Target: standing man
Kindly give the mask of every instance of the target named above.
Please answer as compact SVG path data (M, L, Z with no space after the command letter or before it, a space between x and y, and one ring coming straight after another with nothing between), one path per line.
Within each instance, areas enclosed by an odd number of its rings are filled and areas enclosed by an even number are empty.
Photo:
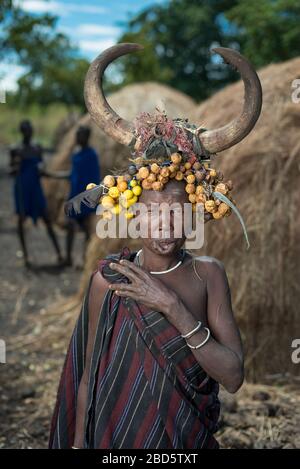
M100 181L100 168L97 154L93 148L89 146L90 130L87 126L80 126L76 133L76 142L81 149L72 155L72 165L70 177L71 188L69 198L72 198L85 190L87 185L92 182L98 184ZM67 254L66 261L66 265L71 266L72 264L72 251L76 226L77 225L84 231L85 237L85 244L87 244L91 234L91 214L95 212L95 209L84 206L80 214L72 213L68 220L67 229L66 248Z
M15 176L14 190L15 210L18 216L18 233L22 248L26 267L30 267L24 229L24 222L27 217L31 217L35 225L38 218L42 218L46 226L47 232L57 255L58 262L62 263L62 258L59 245L48 214L46 199L44 195L40 180L40 171L39 167L42 162L42 150L41 146L32 142L33 128L29 120L25 120L20 123L19 129L22 135L22 143L18 146L11 149L10 153L11 161L10 159L11 174Z

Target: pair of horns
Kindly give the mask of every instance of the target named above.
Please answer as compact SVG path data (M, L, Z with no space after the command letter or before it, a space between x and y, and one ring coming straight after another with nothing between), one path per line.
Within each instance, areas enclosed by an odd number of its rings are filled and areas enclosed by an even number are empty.
M244 88L245 92L243 109L239 116L226 125L215 129L204 131L201 135L201 142L208 153L217 153L229 148L242 140L253 128L261 112L262 100L262 91L260 81L252 65L243 56L233 49L219 47L212 50L218 54L230 65L240 73L244 83ZM91 63L85 79L84 92L85 102L88 110L92 118L99 127L107 134L120 143L128 146L135 142L134 124L122 118L110 107L103 92L102 83L102 78L105 70L110 63L123 55L143 49L141 45L130 43L122 43L109 48L102 53Z

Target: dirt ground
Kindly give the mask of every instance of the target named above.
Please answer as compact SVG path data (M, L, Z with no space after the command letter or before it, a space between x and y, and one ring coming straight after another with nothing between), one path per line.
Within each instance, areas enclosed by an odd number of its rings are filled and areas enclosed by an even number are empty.
M1 238L0 287L0 338L5 340L7 345L7 364L0 364L0 448L47 448L50 420L55 398L59 376L71 332L78 313L80 305L74 296L76 292L81 271L74 268L63 269L55 267L55 257L43 226L34 227L28 226L29 251L32 255L35 268L30 271L24 269L16 233L11 192L13 183L5 173L6 160L2 153L0 157L0 234ZM292 378L283 380L277 379L270 384L244 384L240 391L233 396L221 390L222 411L219 430L216 436L223 448L300 448L300 407L299 382ZM81 247L82 237L78 236L76 241L77 263L81 260ZM63 246L64 232L58 230L59 240Z

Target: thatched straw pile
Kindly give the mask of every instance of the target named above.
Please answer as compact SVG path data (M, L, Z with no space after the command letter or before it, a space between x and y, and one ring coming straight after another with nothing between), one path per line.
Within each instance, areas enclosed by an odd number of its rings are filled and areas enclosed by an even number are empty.
M300 257L300 216L297 205L299 194L300 143L299 139L300 115L300 104L293 104L291 98L291 82L300 75L300 58L285 63L268 66L259 73L263 87L264 101L262 114L254 130L243 142L215 158L214 166L222 171L226 178L231 178L234 184L233 195L241 211L247 226L251 247L247 252L239 221L233 216L206 224L206 236L205 245L199 253L215 256L224 262L231 287L234 311L241 329L246 351L246 367L248 380L263 380L273 374L289 372L297 375L299 367L291 362L291 342L299 333L299 318L300 289L299 285L300 271L299 265ZM239 111L243 96L243 85L239 82L225 88L191 112L193 103L181 95L176 115L188 116L193 123L203 124L209 128L229 122ZM99 258L109 252L117 252L125 244L132 246L131 242L120 240L99 241L95 236L89 247L88 259L82 280L80 292L84 291L89 276ZM101 152L104 168L116 166L126 151L96 131L97 142L93 142ZM123 96L128 106L138 90L156 87L152 84L129 87L110 98L112 105L126 117L132 118L134 113L145 110L143 96L126 112L113 99ZM55 160L59 168L67 159L62 152ZM168 90L157 85L157 96L165 95ZM63 144L65 149L70 145L73 136L67 135ZM86 116L82 121L89 121ZM144 96L149 96L149 90Z
M221 259L225 264L231 285L234 310L240 326L246 347L248 377L253 380L264 379L267 374L290 372L299 373L300 368L291 361L291 340L299 336L300 268L300 221L299 198L300 154L300 104L293 104L291 97L293 80L300 77L300 57L287 62L266 67L259 74L263 89L263 107L262 114L254 130L243 142L220 155L215 160L217 168L222 170L225 176L232 179L234 186L233 195L242 213L247 226L251 247L247 252L240 225L235 216L206 224L206 241L203 252ZM209 128L226 123L236 115L242 102L243 88L240 82L224 89L198 107L193 117L193 122L203 122Z
M148 83L130 85L115 93L107 98L110 105L124 118L128 120L132 120L141 112L152 112L157 106L161 109L165 109L169 116L174 117L189 117L196 107L196 103L191 98L184 94L167 86L150 82ZM91 122L89 115L87 114L80 119L77 124L69 131L61 141L58 147L57 153L52 157L51 170L67 170L70 166L70 156L74 148L75 133L79 125L90 125L92 130L91 140L90 143L96 150L100 156L101 167L103 176L114 167L119 167L130 155L129 150L122 145L118 144L100 130L95 124ZM67 182L55 180L46 180L45 185L46 193L48 197L50 210L53 218L60 221L63 221L62 210L62 205L68 194L69 186Z

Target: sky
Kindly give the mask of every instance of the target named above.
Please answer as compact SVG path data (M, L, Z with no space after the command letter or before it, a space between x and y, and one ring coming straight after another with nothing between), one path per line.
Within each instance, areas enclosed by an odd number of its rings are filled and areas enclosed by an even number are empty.
M70 37L70 38L79 49L81 54L89 60L93 59L104 49L111 46L117 42L118 38L125 28L126 21L133 15L139 12L150 5L163 3L167 0L99 0L17 0L20 6L25 10L32 13L39 14L48 12L59 17L57 25L58 29ZM16 81L23 71L22 67L10 64L0 63L0 69L1 89L12 90L16 88Z

